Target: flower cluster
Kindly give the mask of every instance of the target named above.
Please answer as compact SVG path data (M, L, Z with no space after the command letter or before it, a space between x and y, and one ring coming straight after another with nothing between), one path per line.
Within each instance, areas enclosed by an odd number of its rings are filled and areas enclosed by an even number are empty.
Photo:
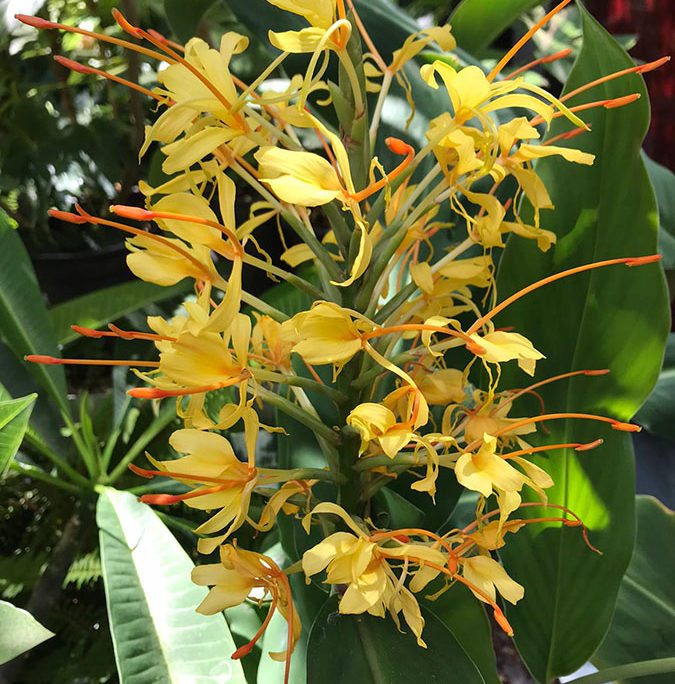
M509 232L548 251L557 237L540 227L540 213L554 207L532 161L554 155L574 164L593 164L593 154L539 140L552 119L564 117L571 127L558 143L585 131L586 124L566 101L594 83L558 99L522 78L523 69L504 77L502 71L523 43L570 0L560 3L487 74L475 66L454 66L443 57L420 68L422 87L443 90L448 107L429 123L421 149L397 138L380 139L380 119L390 89L401 84L414 102L406 73L419 51L433 43L442 53L455 47L448 25L411 35L386 64L349 0L268 0L308 22L300 31L270 32L269 40L281 52L251 84L231 73L231 58L247 48L247 38L227 32L216 49L198 37L181 46L156 33L132 26L116 11L118 26L139 42L114 41L164 62L153 91L130 84L155 100L161 113L147 130L141 155L158 143L168 181L156 187L141 183L145 207L111 206L111 213L132 223L91 215L83 209L50 212L65 221L106 225L128 233L128 267L141 279L167 287L187 278L194 281L194 295L174 318L148 317L148 331L76 329L83 336L147 340L156 347L156 361L126 362L144 384L129 393L145 399L173 398L184 425L169 441L181 458L160 462L148 456L154 468L131 467L140 477L168 477L185 485L184 494L143 496L146 502L162 505L181 501L210 515L198 529L201 553L219 552L219 562L196 567L193 580L213 588L197 610L208 615L248 600L269 601L269 614L257 636L232 657L248 653L276 610L289 622L285 653L271 655L287 664L301 630L287 574L303 571L308 581L317 574L340 596L339 612L403 619L423 647L423 619L417 597L427 591L431 600L458 581L491 607L499 624L510 634L512 630L497 603L497 594L515 604L525 591L491 555L524 525L548 520L585 529L575 514L563 508L557 517L512 517L525 506L547 507L546 490L555 483L529 456L537 451L595 449L602 441L531 446L526 440L544 421L575 418L605 422L618 431L638 429L608 417L570 413L523 415L519 398L544 384L576 375L600 375L605 369L575 370L518 388L500 388L500 364L514 362L530 377L545 354L517 331L495 328L494 317L533 289L592 268L650 263L659 257L637 256L584 265L541 280L497 304L492 253ZM403 473L413 473L412 488L435 499L440 469L452 470L459 484L479 497L475 522L444 534L417 528L381 529L370 518L372 496ZM265 403L312 429L325 459L326 468L264 469L255 462L259 431L285 432L259 420ZM244 524L267 533L280 515L301 517L304 530L324 537L285 571L269 557L239 548L233 536ZM255 269L298 288L311 304L290 317L242 287L242 269ZM276 222L292 230L300 239L275 264L259 245L255 234ZM261 87L292 53L308 55L307 72L293 75L277 90ZM259 197L243 222L236 219L237 184L246 183ZM236 427L245 433L246 460L238 460L224 432ZM22 15L31 26L89 34L84 30ZM438 219L444 203L464 222L455 228ZM333 403L337 419L328 419L316 409L319 395ZM387 169L372 152L384 145L398 161ZM340 87L325 78L335 61L342 74ZM634 95L593 104L611 108L632 102ZM541 504L521 502L523 487L535 491ZM60 57L65 66L87 73L95 70ZM294 268L308 262L315 277L302 277ZM208 399L223 388L232 388L216 406ZM28 357L44 364L76 360ZM439 253L437 236L452 245ZM338 117L340 131L325 123ZM521 213L522 198L533 211Z

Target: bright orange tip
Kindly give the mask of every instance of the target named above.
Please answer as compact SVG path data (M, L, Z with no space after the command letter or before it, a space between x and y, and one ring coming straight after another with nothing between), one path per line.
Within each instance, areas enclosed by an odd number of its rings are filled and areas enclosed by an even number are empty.
M617 108L631 103L639 99L642 96L638 93L634 93L629 95L609 100L602 104L607 109Z
M575 451L586 451L594 449L603 444L603 439L600 438L586 444L582 444L576 447L575 446Z
M127 33L133 36L138 38L142 38L142 30L139 28L134 26L124 17L120 11L116 9L112 9L112 15L115 20L120 27Z
M40 29L50 29L55 28L58 26L53 22L34 16L22 14L15 14L14 17L21 22L27 25Z
M140 221L153 219L154 213L143 208L123 205L111 205L109 208L110 212L122 217Z
M240 659L244 657L250 653L254 644L248 643L239 648L231 654L231 659L236 660Z
M95 70L88 66L67 58L60 55L54 56L54 60L61 65L71 70L81 73L86 74L90 74L95 73Z
M611 428L616 430L628 432L639 432L642 430L641 426L634 424L617 421L610 424Z
M100 338L104 336L104 332L76 325L71 325L72 330L80 335L93 338Z
M385 139L385 143L391 152L399 155L414 154L414 148L410 145L399 139L394 137L389 137Z
M597 370L587 370L583 371L583 374L587 376L600 376L608 374L611 372L610 369L599 369Z
M129 464L129 469L137 475L151 480L154 476L153 472L139 467L133 464Z
M655 69L659 68L671 60L671 56L667 55L652 62L642 65L636 69L636 73L646 73Z
M175 396L170 391L162 390L158 388L148 387L140 387L127 390L127 395L137 398L150 399L165 398L169 396Z
M626 265L630 267L643 265L660 261L662 257L660 254L654 254L641 257L632 258L625 261Z
M509 637L513 637L514 632L510 624L501 610L495 607L493 614L495 619L498 624L502 629Z
M23 359L29 362L42 364L45 365L55 365L62 364L63 360L55 357L43 355L26 355Z
M168 505L176 503L183 500L180 495L157 494L155 495L144 495L140 497L140 501L144 503L159 505Z
M81 224L88 223L89 219L83 216L75 214L70 212L66 212L55 209L49 209L48 212L49 216L67 222L77 224Z

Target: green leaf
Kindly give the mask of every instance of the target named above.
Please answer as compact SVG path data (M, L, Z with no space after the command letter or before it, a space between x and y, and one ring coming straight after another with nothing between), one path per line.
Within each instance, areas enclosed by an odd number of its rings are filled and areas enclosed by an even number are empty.
M190 574L193 564L183 549L149 507L137 501L133 495L109 488L101 488L97 508L97 515L107 607L119 675L124 684L177 683L201 680L246 684L240 663L229 658L235 646L222 614L206 617L194 611L205 595L206 590L191 583Z
M602 436L604 445L590 452L558 451L531 459L549 472L557 485L548 491L550 502L570 507L590 528L591 541L605 554L599 557L584 545L580 531L553 523L531 525L514 535L501 554L510 576L525 586L525 598L508 611L520 652L534 676L542 683L575 670L590 658L609 626L620 581L630 557L633 540L634 473L630 437L593 421L549 421L550 433L542 443L587 442ZM496 325L513 326L548 357L537 366L537 380L572 370L610 368L612 374L596 377L576 377L540 388L547 412L566 411L602 414L628 421L652 389L658 373L669 322L665 285L661 268L655 264L633 268L616 265L573 276L533 292L505 310ZM576 138L574 146L597 155L594 166L582 167L551 158L536 165L537 171L546 185L557 210L542 213L542 227L558 234L558 245L543 255L530 241L510 239L501 261L497 287L501 299L544 276L581 264L616 257L651 254L656 251L657 216L654 196L639 151L650 118L645 86L640 76L630 76L601 85L569 102L573 105L638 92L642 99L622 109L586 111L592 131ZM601 76L633 65L631 60L595 20L582 9L584 44L566 86L567 91ZM525 386L528 379L512 363L503 365L502 388ZM534 403L526 412L520 404L511 412L514 416L538 413ZM558 120L549 133L554 136L570 127Z
M675 333L671 333L668 338L663 366L657 382L651 394L635 416L635 421L654 434L670 439L675 440Z
M181 42L186 42L191 38L197 34L199 25L205 13L216 0L164 0L164 9L167 20L172 30Z
M675 175L672 171L652 160L643 151L643 158L656 196L659 214L659 251L663 257L663 264L665 269L675 269Z
M640 678L640 683L647 681L643 678L650 675L657 676L663 674L671 674L675 672L675 657L648 660L605 669L596 673L579 678L571 681L580 684L605 684L628 678ZM672 681L672 676L667 678L658 678L665 684ZM650 677L651 680L655 680L655 677Z
M37 394L33 394L28 396L11 400L0 401L0 480L3 479L11 462L22 443Z
M171 287L163 287L138 280L99 290L76 298L50 308L49 315L58 343L62 345L77 339L79 335L70 326L75 325L96 329L131 312L153 303L188 293L190 287L184 282Z
M39 623L26 611L4 601L0 601L0 623L2 627L0 634L0 665L9 661L54 636L54 634Z
M638 495L636 507L637 527L636 544L630 564L621 584L615 612L610 629L599 650L591 660L600 669L660 658L672 657L675 640L675 587L672 576L675 559L672 542L675 537L675 514L663 506L656 498ZM667 684L668 678L655 676L639 680L645 684Z
M490 624L482 604L465 586L455 583L452 587L434 601L423 600L422 605L444 623L479 670L486 684L499 684L500 680L497 673L495 654L493 649Z
M485 48L518 18L522 14L541 4L542 0L487 0L463 0L452 14L450 21L452 32L461 48L471 53L477 53Z
M34 271L26 250L16 230L12 228L6 214L0 210L0 330L7 345L14 355L20 359L29 354L42 354L59 356L56 340L40 292ZM29 369L34 378L47 390L58 406L67 411L65 372L61 366L46 366L39 364L30 364Z
M423 634L428 649L421 648L403 620L400 633L388 613L383 619L369 615L347 615L339 613L337 596L327 601L314 622L309 637L308 652L312 657L308 659L307 684L352 684L358 682L378 684L406 684L417 681L445 683L451 681L467 684L482 684L484 680L475 665L447 627L432 613L423 608L422 614L426 622Z

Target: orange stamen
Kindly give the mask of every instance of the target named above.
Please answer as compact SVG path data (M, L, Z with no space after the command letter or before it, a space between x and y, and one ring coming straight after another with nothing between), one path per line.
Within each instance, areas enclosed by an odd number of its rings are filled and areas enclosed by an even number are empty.
M552 54L532 61L524 65L517 69L508 76L504 77L506 80L510 80L519 75L541 64L553 62L568 56L572 52L572 48L567 48Z
M114 337L127 340L136 339L170 341L175 342L177 338L148 333L133 331L124 331L110 323L109 327L111 331L100 331L76 325L71 325L71 329L80 335L91 338Z
M387 71L387 65L377 49L372 39L368 33L356 9L352 0L347 0L347 3L352 12L354 20L358 30L372 55L382 72Z
M24 360L34 363L38 363L44 365L90 365L113 366L130 366L159 367L159 362L151 361L121 360L74 359L67 359L43 355L26 355Z
M203 264L185 250L161 236L145 231L140 230L124 224L96 217L87 213L80 205L75 205L79 215L73 214L52 209L48 210L49 215L62 220L77 224L90 223L110 226L131 234L152 239L177 252L189 261L201 271L204 275L204 280L210 280L210 276L206 272Z
M511 424L492 433L492 437L497 437L523 426L547 420L565 419L572 418L594 420L609 423L611 428L617 430L627 432L640 432L642 428L638 425L627 423L610 418L593 414L577 413L553 413L523 419ZM477 439L466 447L466 451L472 451L483 443L483 439Z
M157 505L169 505L183 501L219 492L231 488L224 486L214 486L198 490L178 495L162 494L147 494L140 497L140 502Z
M149 34L158 41L175 49L181 52L184 52L185 48L180 44L170 40L162 34L157 31L153 29L147 29L147 33Z
M549 445L544 445L536 447L532 447L512 452L500 454L501 458L507 460L514 457L557 449L573 448L577 451L587 451L595 448L599 446L603 443L603 439L597 439L589 443L564 443Z
M136 398L153 399L158 399L176 396L183 396L202 393L219 389L237 384L249 378L251 373L245 371L238 376L229 380L219 383L191 388L185 388L170 390L165 390L155 387L143 387L133 388L127 391L128 395Z
M395 154L402 155L406 155L405 159L392 171L384 177L357 193L350 195L351 199L357 202L360 202L375 193L393 180L403 172L410 164L415 156L415 152L414 148L401 140L393 137L389 137L385 141L388 148Z
M550 145L560 140L566 140L571 139L582 133L586 132L590 129L587 128L579 127L572 130L562 133L547 140L542 144L543 146Z
M166 98L161 96L142 86L133 82L107 72L76 62L75 61L59 55L55 55L54 60L61 65L76 72L89 75L97 75L116 82L135 90L160 102L166 101Z
M517 53L530 39L534 35L551 19L568 4L572 0L563 0L549 12L526 33L504 56L495 66L490 72L487 77L488 81L492 82L501 71Z
M560 98L560 102L564 102L578 94L601 84L631 73L646 73L660 67L670 60L670 56L665 56L657 60L648 63L617 71L590 82L566 94Z
M477 331L483 324L505 308L525 295L545 285L574 274L602 267L613 265L624 264L628 266L636 266L654 262L661 259L661 255L656 254L642 257L629 257L612 259L595 262L572 268L544 278L518 291L497 305L491 310L476 320L472 326L467 330L467 336Z
M397 332L416 331L428 331L440 333L455 337L465 339L467 348L472 344L482 351L485 351L468 338L468 334L461 331L452 330L448 328L437 326L422 324L402 324L400 325L379 328L370 332L362 333L361 337L363 341L389 334Z
M236 235L232 230L217 222L206 219L202 217L169 212L153 211L144 209L140 207L136 207L124 205L111 205L109 208L112 213L125 218L133 220L142 221L152 220L157 218L161 219L174 220L204 225L215 228L228 237L234 243L239 257L243 256L243 249Z
M574 112L583 111L599 107L603 107L607 109L617 108L632 103L641 97L639 93L635 93L625 96L592 102L572 107L567 111ZM543 123L544 119L538 115L531 119L529 123L534 126ZM551 118L554 119L564 115L562 111L556 111Z
M231 659L237 660L249 654L256 643L263 634L267 627L275 611L278 601L278 594L275 590L272 594L272 600L267 614L259 629L250 641L246 644L240 647L231 654Z
M257 470L251 469L246 478L234 479L225 479L213 477L201 476L190 474L171 471L151 470L141 468L130 463L129 467L135 474L147 479L151 479L157 476L170 478L180 480L188 480L196 482L208 482L220 485L224 488L242 485L257 477Z
M132 50L161 61L173 61L168 59L164 54L148 49L125 40L123 40L71 26L49 21L28 15L16 14L15 18L24 23L39 29L57 29L90 37L96 40L113 44Z

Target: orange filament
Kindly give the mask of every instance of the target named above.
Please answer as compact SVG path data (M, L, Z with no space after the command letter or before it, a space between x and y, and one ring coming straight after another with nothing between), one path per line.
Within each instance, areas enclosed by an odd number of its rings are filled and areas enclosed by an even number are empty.
M500 454L501 458L507 460L514 457L557 449L573 448L577 451L587 451L595 448L599 446L603 443L603 439L597 439L589 443L564 443L534 447L529 448L507 453Z
M67 25L49 21L36 17L16 13L15 18L28 25L40 29L59 29L68 32L87 36L99 41L114 44L132 50L161 61L171 61L163 54L124 40Z
M568 4L572 0L563 0L549 12L526 33L504 56L495 66L490 72L487 77L487 81L493 81L501 71L517 53L530 39L534 35L551 19Z
M357 193L350 195L350 199L360 202L375 193L393 180L403 172L410 164L415 156L415 152L414 148L401 140L393 137L388 137L385 141L388 148L395 154L402 155L406 155L405 159L392 171L384 177Z
M499 406L495 406L489 415L494 415L495 411L506 404L511 403L524 394L542 386L549 384L556 381L580 375L589 376L602 376L610 373L610 369L599 369L597 370L581 370L560 374L532 384L521 390L518 390L502 402Z
M397 326L382 327L367 333L362 333L361 338L364 342L377 337L396 332L417 331L428 331L440 333L455 337L465 339L467 348L472 344L478 348L482 353L484 350L469 339L468 334L461 331L452 330L448 328L437 326L422 324L402 324Z
M110 331L100 331L72 324L71 329L82 336L93 338L114 337L127 340L138 339L158 341L168 341L175 342L177 338L148 333L133 331L125 331L112 324L109 324Z
M566 140L571 139L582 133L587 132L590 128L578 127L571 130L560 134L549 139L542 143L543 146L550 145L560 140Z
M178 495L162 494L147 494L140 497L140 502L157 505L171 505L179 502L212 494L231 488L232 487L222 486L218 485Z
M246 644L240 647L231 654L231 659L237 660L249 654L256 643L263 634L267 627L275 611L278 601L278 592L273 590L271 605L265 618L259 629L250 641Z
M568 276L601 267L613 265L624 264L628 266L636 266L654 262L661 259L661 255L656 254L642 257L629 257L612 259L595 262L566 270L542 279L520 290L503 301L487 313L477 319L467 331L467 336L475 332L487 321L491 319L502 310L525 295L545 285Z
M632 103L641 97L639 93L632 94L616 98L601 100L588 103L572 107L567 111L574 112L583 111L599 107L603 107L607 109L617 108ZM538 115L531 119L529 123L535 126L544 122L544 119ZM551 118L554 119L564 115L562 111L556 111Z
M348 39L348 26L341 26L336 33L331 38L335 45L341 50L345 49ZM344 0L337 0L337 16L338 20L345 20L346 16Z
M111 205L109 208L112 213L122 217L133 220L142 221L152 220L157 218L161 219L174 220L204 225L215 228L232 240L236 246L237 254L239 257L243 256L243 249L235 233L231 230L219 223L201 217L170 212L152 211L137 207L122 205Z
M127 394L132 397L148 399L158 399L175 396L183 396L207 392L238 384L242 382L250 377L250 372L246 371L237 376L226 381L209 385L187 388L168 390L161 389L157 387L139 387L128 390Z
M61 65L76 72L90 75L94 74L121 84L127 87L135 90L160 102L166 101L166 98L161 96L142 86L133 82L102 70L91 67L59 55L53 59Z
M572 418L594 420L609 423L611 428L617 430L627 432L639 432L642 428L638 425L627 423L610 418L593 414L577 413L551 413L522 419L492 433L492 437L497 437L523 426L547 420L565 419ZM477 439L466 447L466 451L473 451L475 448L483 443L483 439Z
M38 363L44 365L90 365L113 366L130 366L159 367L159 362L153 361L119 360L76 359L67 359L43 355L26 355L24 360L34 363Z
M168 45L181 52L185 50L184 46L172 41L157 31L153 29L147 29L147 33L160 42L166 45Z
M552 54L532 61L517 69L504 79L506 80L510 80L519 75L541 64L553 62L568 56L572 52L572 48L567 48Z
M383 72L387 70L387 65L377 49L373 41L367 31L354 5L353 0L347 0L347 3L351 10L353 15L353 18L358 30L377 64Z
M559 101L564 102L578 94L596 86L627 74L634 73L642 74L653 70L659 68L670 60L670 56L665 56L657 60L644 64L621 70L604 76L577 88L561 97Z
M152 239L177 252L189 261L201 271L204 275L205 280L211 280L210 276L206 271L203 264L185 250L161 236L145 231L117 222L106 220L89 214L79 205L75 205L79 215L52 209L48 210L48 214L53 217L76 224L90 223L98 225L105 225L110 226L131 234Z
M453 559L456 554L446 539L430 531L418 528L404 528L390 531L376 532L369 537L370 541L376 542L380 540L391 538L396 539L405 543L409 543L409 537L406 535L411 535L425 537L437 540L448 552ZM387 548L382 548L379 550L386 554ZM450 558L448 562L450 563Z
M170 478L180 480L188 480L198 482L209 482L227 487L238 486L250 481L258 476L255 468L249 470L248 477L237 479L225 479L213 477L201 476L171 471L151 470L141 468L132 464L129 465L130 470L141 477L151 479L157 476Z

